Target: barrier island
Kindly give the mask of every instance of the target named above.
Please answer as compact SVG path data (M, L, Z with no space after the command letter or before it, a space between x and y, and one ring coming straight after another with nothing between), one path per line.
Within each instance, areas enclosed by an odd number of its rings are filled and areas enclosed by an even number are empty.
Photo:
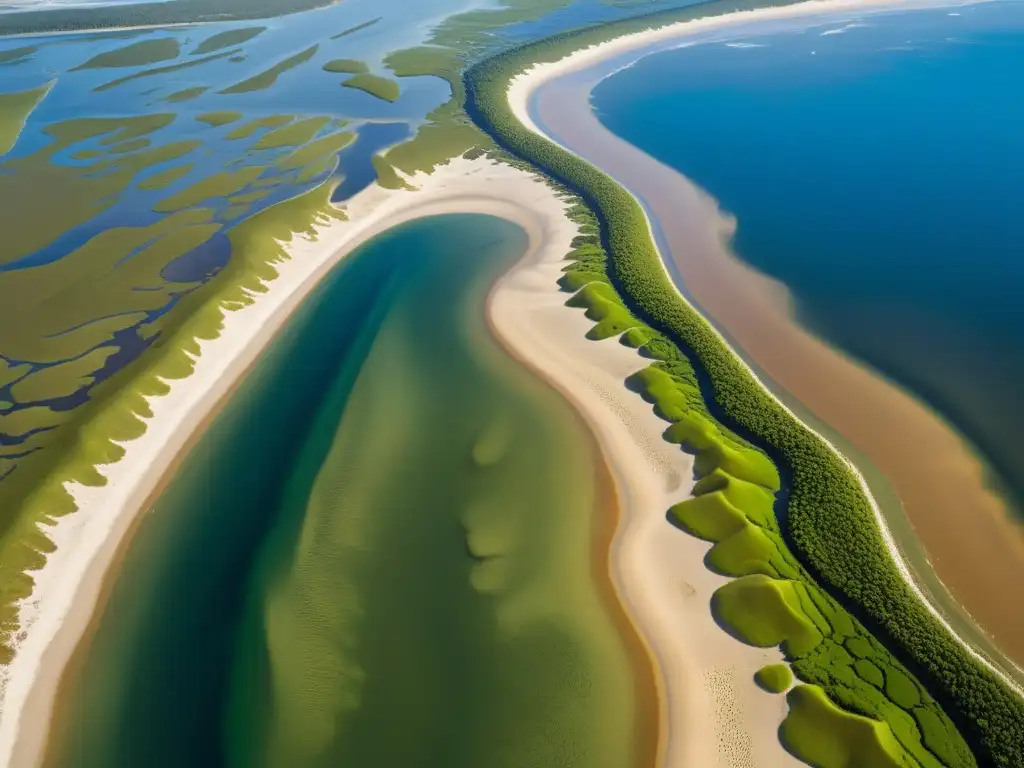
M948 631L903 579L882 536L866 490L848 461L777 402L696 310L683 299L664 271L641 205L611 178L525 126L508 101L511 81L539 63L555 62L576 51L627 33L654 29L675 22L748 9L750 4L714 4L567 33L510 50L472 67L466 74L468 113L503 147L581 197L580 215L594 215L590 236L578 242L565 281L578 291L573 300L598 319L594 337L622 334L656 362L632 381L672 424L666 435L697 454L698 496L673 510L683 527L718 542L717 567L738 579L720 591L715 610L732 630L754 644L781 644L802 683L822 688L831 703L887 724L897 742L878 735L878 749L892 761L904 760L895 743L921 765L1016 765L1024 754L1024 701ZM792 746L806 760L822 760L810 751L790 732ZM802 702L822 702L813 692L796 696ZM838 730L845 719L829 718ZM764 494L779 493L774 502Z

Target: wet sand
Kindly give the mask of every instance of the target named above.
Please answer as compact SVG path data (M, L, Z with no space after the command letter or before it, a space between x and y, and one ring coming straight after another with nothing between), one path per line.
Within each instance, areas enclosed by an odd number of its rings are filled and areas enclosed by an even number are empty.
M649 216L656 221L670 265L700 308L766 375L844 437L890 480L935 572L961 606L1015 663L1024 665L1024 613L1012 608L1024 603L1024 533L1009 517L1005 503L986 485L985 468L961 437L925 405L872 371L822 342L795 322L787 288L745 266L729 251L728 242L734 223L722 214L716 201L684 177L607 131L592 113L588 94L597 81L629 60L611 60L545 82L534 94L533 111L542 128L566 147L616 178L644 203Z
M649 715L643 730L658 728L656 765L684 768L779 768L801 764L781 745L777 731L787 711L786 698L760 690L753 675L763 665L782 661L780 649L749 647L729 635L715 622L709 606L713 593L730 579L710 571L703 563L711 544L684 533L668 521L667 508L692 493L693 458L661 437L666 425L645 400L624 386L625 378L650 363L616 338L593 342L585 337L592 324L581 311L564 306L568 296L557 287L570 239L551 235L550 224L543 236L546 247L532 251L497 283L489 301L489 323L507 350L556 389L574 406L596 438L614 485L619 515L607 560L614 592L653 662L660 710ZM547 215L559 218L557 209Z

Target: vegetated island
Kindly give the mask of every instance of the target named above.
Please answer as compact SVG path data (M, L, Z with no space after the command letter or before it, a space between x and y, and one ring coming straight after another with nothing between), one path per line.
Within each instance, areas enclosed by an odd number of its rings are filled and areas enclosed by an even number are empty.
M640 204L611 178L529 128L523 89L514 108L508 97L510 83L535 66L559 61L574 52L628 33L643 32L720 13L750 9L752 4L710 4L567 33L516 48L474 66L466 75L469 113L498 143L582 197L601 221L600 233L566 276L570 288L580 289L575 300L603 319L596 330L599 335L626 333L658 362L635 381L673 426L668 434L698 453L697 468L705 494L717 498L715 515L695 506L705 495L679 505L674 513L685 527L718 542L720 569L739 578L723 589L716 608L742 637L758 644L781 642L798 677L827 691L829 700L888 723L904 749L917 741L929 756L914 750L916 759L948 766L975 764L945 712L952 716L980 761L1002 766L1020 765L1024 749L1024 702L1013 688L960 642L916 594L901 574L879 528L868 493L850 464L773 398L707 322L681 296L666 276ZM790 488L782 522L744 497L719 495L737 479L771 490L779 488L771 463L780 466ZM820 2L792 8L792 16L805 11L861 7L841 2ZM787 15L786 9L766 9L730 19ZM887 671L881 688L872 672L880 660ZM723 17L702 22L709 30L730 20ZM732 529L715 529L725 512ZM922 696L929 692L938 698L930 705Z
M379 99L390 102L396 102L400 95L400 90L397 82L389 78L371 74L357 74L340 83L343 87L361 90Z

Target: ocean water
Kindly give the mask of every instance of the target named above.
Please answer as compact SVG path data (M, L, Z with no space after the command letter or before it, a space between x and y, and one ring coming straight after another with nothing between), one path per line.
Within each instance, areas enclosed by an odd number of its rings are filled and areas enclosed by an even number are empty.
M734 248L740 257L791 288L800 320L828 340L911 390L949 419L983 454L994 471L991 482L1010 497L1019 514L1024 507L1024 411L1017 405L1024 386L1024 228L1019 189L1024 176L1024 105L1019 84L1024 73L1024 2L995 2L918 11L814 21L809 27L705 43L652 55L601 83L592 94L597 115L611 130L708 189L739 222Z
M507 357L492 340L483 323L484 298L495 277L521 255L527 243L522 229L496 218L466 215L423 219L378 237L343 263L303 305L193 450L137 529L95 628L64 686L49 766L77 768L206 766L324 768L339 766L563 766L627 768L635 757L635 700L631 662L599 586L604 560L593 551L604 503L589 437L563 401Z

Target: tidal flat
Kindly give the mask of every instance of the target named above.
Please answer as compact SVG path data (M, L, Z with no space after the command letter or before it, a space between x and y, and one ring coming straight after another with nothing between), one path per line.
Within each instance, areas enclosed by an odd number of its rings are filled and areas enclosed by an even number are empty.
M494 218L465 215L428 218L387 233L352 255L310 297L190 453L129 542L92 631L64 682L48 766L217 766L440 765L631 766L643 744L635 726L635 666L608 604L607 566L595 547L610 500L589 435L561 399L499 350L480 321L488 286L527 246L522 229Z

